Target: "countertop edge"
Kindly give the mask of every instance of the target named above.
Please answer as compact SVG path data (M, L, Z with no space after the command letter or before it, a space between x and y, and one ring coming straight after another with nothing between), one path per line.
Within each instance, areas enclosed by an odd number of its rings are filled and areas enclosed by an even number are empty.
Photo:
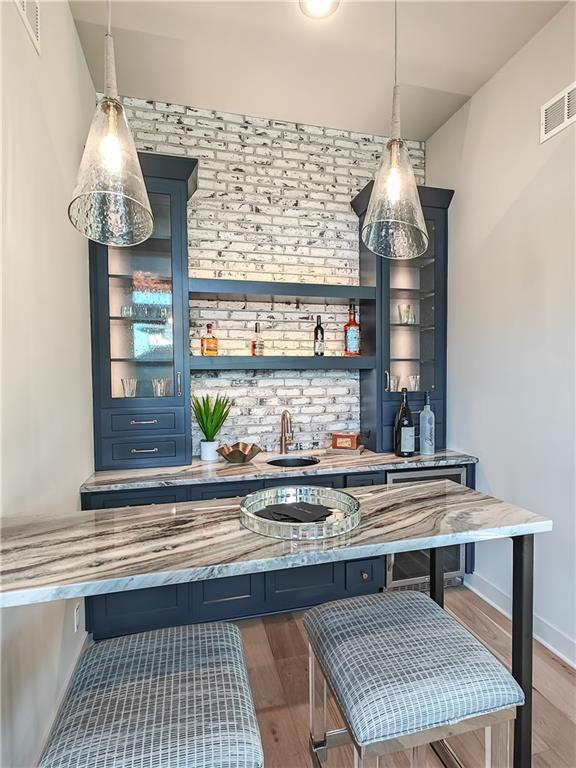
M460 544L475 543L521 535L537 534L551 531L553 526L552 520L542 518L531 522L492 528L487 530L443 534L415 539L404 542L386 542L348 546L344 543L341 548L322 551L311 548L298 553L289 553L279 557L234 562L173 571L166 571L66 585L14 590L0 593L0 609L60 600L93 596L152 587L173 585L282 569L380 556L389 554Z
M174 476L170 476L170 469L154 468L149 471L160 476L156 478L120 478L115 482L103 482L100 486L96 481L86 480L80 487L80 494L130 490L140 490L181 486L204 485L257 480L286 479L338 474L356 474L389 470L427 469L445 466L453 466L480 463L478 458L468 454L455 452L455 456L419 457L415 460L409 461L379 460L375 459L374 463L355 465L354 460L363 457L350 457L351 464L335 467L314 465L300 468L296 471L274 467L265 470L265 463L247 464L245 474L238 473L238 468L243 465L227 465L219 464L220 469L236 470L235 474L207 477L195 477L185 476L179 477L178 472L184 473L190 470L193 465L173 468ZM298 451L303 455L318 455L318 451ZM206 467L206 471L215 469L216 465ZM110 472L121 472L121 470L107 470L106 474ZM278 454L270 454L274 459ZM341 457L329 456L333 459Z

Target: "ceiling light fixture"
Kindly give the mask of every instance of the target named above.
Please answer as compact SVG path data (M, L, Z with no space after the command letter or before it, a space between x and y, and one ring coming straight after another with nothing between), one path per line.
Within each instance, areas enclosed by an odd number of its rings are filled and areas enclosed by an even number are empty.
M105 73L104 96L97 105L86 142L68 215L73 226L87 238L106 245L123 246L137 245L150 237L153 229L153 217L132 134L128 125L124 109L118 98L113 41L111 34L111 0L108 0L108 25L105 40Z
M397 0L394 0L394 81L390 138L387 144L375 177L374 183L361 234L363 242L372 251L379 256L391 259L411 259L420 256L427 250L429 239L420 202L415 178L407 147L400 135L400 111L398 78L397 11Z
M299 1L301 11L307 16L316 19L320 19L325 18L333 14L337 9L340 3L340 0L301 0Z

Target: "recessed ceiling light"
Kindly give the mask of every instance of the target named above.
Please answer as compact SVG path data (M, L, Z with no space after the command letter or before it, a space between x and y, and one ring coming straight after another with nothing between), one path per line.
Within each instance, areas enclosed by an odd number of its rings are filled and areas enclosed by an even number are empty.
M300 0L300 8L304 14L312 18L319 19L325 18L333 14L337 9L340 3L340 0Z

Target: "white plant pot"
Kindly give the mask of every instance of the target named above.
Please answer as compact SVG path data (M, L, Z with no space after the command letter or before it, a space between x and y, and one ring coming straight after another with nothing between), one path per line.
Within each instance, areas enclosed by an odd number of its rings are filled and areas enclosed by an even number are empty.
M219 456L217 453L218 441L210 441L202 440L200 443L200 456L202 461L219 461Z

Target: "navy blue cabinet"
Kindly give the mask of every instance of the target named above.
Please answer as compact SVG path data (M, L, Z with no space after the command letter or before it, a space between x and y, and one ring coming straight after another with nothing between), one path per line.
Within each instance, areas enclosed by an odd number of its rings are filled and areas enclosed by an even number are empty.
M401 400L400 390L405 386L409 391L409 402L415 419L417 442L419 437L418 416L424 404L424 393L429 390L436 417L436 444L438 448L445 448L446 359L447 257L447 211L454 191L425 187L418 187L429 237L429 248L423 256L413 260L391 260L375 256L360 239L360 277L362 284L376 286L376 303L362 303L364 352L376 358L376 368L360 372L361 411L361 427L364 445L375 451L384 452L393 450L393 422ZM351 203L362 223L372 189L372 181Z
M95 454L96 470L179 465L189 463L191 456L188 335L188 283L186 206L189 194L193 190L197 161L187 158L141 154L140 159L154 217L154 229L150 238L140 245L126 248L108 247L94 243L90 243L90 261Z

